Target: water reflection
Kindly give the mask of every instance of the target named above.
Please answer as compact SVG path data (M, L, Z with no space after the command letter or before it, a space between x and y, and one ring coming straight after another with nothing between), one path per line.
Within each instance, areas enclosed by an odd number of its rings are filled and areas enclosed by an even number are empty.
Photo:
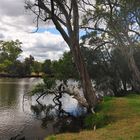
M32 78L14 79L4 78L0 78L0 139L4 140L8 140L12 137L14 137L19 134L20 134L24 137L25 135L26 140L41 140L45 137L51 134L60 132L71 131L79 131L81 127L82 123L81 119L75 117L79 112L83 113L82 110L80 111L77 103L75 99L74 99L70 96L66 94L63 94L61 101L62 102L61 106L64 110L68 112L74 116L62 116L58 118L55 116L60 112L57 112L57 108L52 107L54 106L53 100L54 96L52 95L48 95L44 97L46 98L41 98L38 103L36 100L37 96L32 96L34 97L30 98L27 96L23 99L24 94L28 91L30 91L35 84L42 81L40 80L42 79Z
M83 126L83 120L82 116L76 117L78 116L74 116L68 113L67 112L64 116L64 114L61 116L59 116L59 114L58 110L54 108L54 106L50 104L51 105L45 106L47 105L42 105L39 101L38 104L34 105L31 106L31 108L34 113L42 122L41 125L44 129L45 127L47 131L50 131L50 134L55 134L63 132L79 132L80 130Z
M7 87L7 85L5 84L1 84L0 87L0 106L3 107L8 106L6 107L11 107L15 104L17 103L15 103L17 100L17 85L15 85L13 86L12 84Z
M53 95L46 95L45 98L37 98L36 102L37 103L31 106L31 110L33 111L37 118L39 118L42 122L42 124L41 124L43 128L47 128L47 132L49 130L53 131L50 133L54 134L64 132L76 132L80 130L83 126L83 119L82 115L84 115L86 111L84 107L79 106L78 102L69 95L65 93L62 94L62 92L57 92L57 95L56 93ZM41 97L43 96L38 96ZM51 100L48 100L49 99ZM48 102L49 101L51 102Z
M32 78L14 79L4 78L0 78L0 139L5 140L7 140L19 134L21 134L26 137L27 140L33 139L44 139L42 138L46 136L46 130L45 130L40 127L41 125L41 121L36 119L34 116L34 115L30 109L30 101L28 100L26 100L25 107L26 113L23 109L22 100L23 100L23 96L25 92L31 90L32 86L41 81L40 79Z

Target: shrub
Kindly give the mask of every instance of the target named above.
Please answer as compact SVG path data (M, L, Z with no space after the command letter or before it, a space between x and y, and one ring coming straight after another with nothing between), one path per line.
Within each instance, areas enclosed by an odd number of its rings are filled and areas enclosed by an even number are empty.
M104 97L102 102L96 106L95 111L95 112L99 112L106 113L112 109L113 108L112 101L114 98L115 97L106 96Z
M106 123L107 125L108 120L108 116L102 113L97 113L95 114L91 114L87 116L86 117L84 121L84 124L87 129L93 129L96 124L97 129L98 128L103 127Z

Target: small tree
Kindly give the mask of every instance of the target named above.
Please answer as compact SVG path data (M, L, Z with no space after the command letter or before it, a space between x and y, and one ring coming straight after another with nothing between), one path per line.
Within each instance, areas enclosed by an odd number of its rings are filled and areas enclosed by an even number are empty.
M50 59L46 59L42 64L42 72L43 72L48 75L51 75L52 74L51 65L52 63Z
M21 48L21 44L23 44L18 40L14 41L1 41L0 44L0 53L1 55L0 59L4 60L7 59L13 62L17 60L16 59L20 56L18 55L22 52Z
M25 75L29 75L28 76L30 75L32 71L32 67L34 63L34 57L30 55L30 56L25 58L24 63Z
M39 77L39 73L41 72L41 63L37 61L35 61L33 62L32 71L35 72Z
M14 41L1 41L0 44L0 71L2 71L8 73L12 75L16 75L17 73L15 71L15 66L17 62L17 59L22 52L21 48L21 44L23 44L18 40Z

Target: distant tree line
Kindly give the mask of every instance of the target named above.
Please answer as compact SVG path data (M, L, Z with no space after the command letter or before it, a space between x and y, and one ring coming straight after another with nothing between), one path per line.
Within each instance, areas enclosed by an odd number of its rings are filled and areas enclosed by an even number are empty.
M42 70L41 69L41 63L37 61L35 61L33 56L26 57L22 62L18 59L20 55L22 52L21 46L22 44L19 40L13 41L13 40L11 41L1 41L0 44L0 75L3 76L15 76L19 77L30 76L34 73L37 77Z
M123 93L125 93L129 90L135 91L135 88L133 87L132 80L132 73L129 68L128 64L122 53L119 49L112 45L108 46L109 45L103 45L95 49L94 47L85 47L84 44L85 40L90 40L88 44L92 46L96 45L92 43L93 39L97 41L101 39L97 37L96 32L89 32L91 33L85 35L81 37L81 48L85 63L86 63L90 77L95 80L94 81L96 90L101 91L102 91L106 94L111 93L115 95L119 95ZM44 81L48 82L50 78L62 80L66 80L70 78L79 80L79 76L75 66L71 52L65 52L62 57L58 60L52 61L48 59L43 62L39 62L35 60L33 56L26 57L22 62L18 59L22 51L21 47L22 43L18 40L14 41L1 41L0 44L0 74L12 76L16 76L21 77L34 75L37 76L41 73L44 77ZM140 48L132 46L133 51L134 59L139 70L140 70Z

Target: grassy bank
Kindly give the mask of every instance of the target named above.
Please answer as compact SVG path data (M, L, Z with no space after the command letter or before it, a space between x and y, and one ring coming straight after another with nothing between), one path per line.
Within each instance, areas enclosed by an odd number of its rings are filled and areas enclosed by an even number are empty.
M100 113L104 113L104 114L109 116L109 122L104 127L100 128L99 127L96 131L90 130L84 130L79 133L70 133L60 134L55 136L51 136L45 139L46 140L140 140L140 95L130 95L126 97L120 97L114 98L116 97L110 98L105 98L102 103L97 109L99 112Z

